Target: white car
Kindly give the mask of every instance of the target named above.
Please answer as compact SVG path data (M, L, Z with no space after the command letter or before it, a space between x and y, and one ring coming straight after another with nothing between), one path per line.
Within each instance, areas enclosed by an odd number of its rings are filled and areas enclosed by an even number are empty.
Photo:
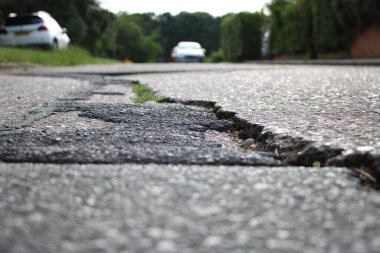
M183 42L179 42L176 47L173 48L171 55L173 61L176 62L201 62L205 55L206 49L202 48L200 44L196 42L184 41Z
M62 28L52 16L48 12L41 11L40 11L26 15L17 15L13 13L8 16L5 20L5 22L0 28L0 46L40 46L57 49L67 48L70 41L65 28Z

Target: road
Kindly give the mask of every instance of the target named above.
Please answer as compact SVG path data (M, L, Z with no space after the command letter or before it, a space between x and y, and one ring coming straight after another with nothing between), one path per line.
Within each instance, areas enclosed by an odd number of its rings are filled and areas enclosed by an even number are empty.
M1 74L0 102L2 113L0 119L0 226L0 252L380 252L380 195L349 169L334 167L340 165L364 169L375 177L380 163L379 112L380 72L378 67L301 66L238 64L131 64L103 66L86 66L67 68L34 68ZM145 84L174 103L134 105L131 84L138 82ZM248 149L240 148L238 137L255 139L256 143Z

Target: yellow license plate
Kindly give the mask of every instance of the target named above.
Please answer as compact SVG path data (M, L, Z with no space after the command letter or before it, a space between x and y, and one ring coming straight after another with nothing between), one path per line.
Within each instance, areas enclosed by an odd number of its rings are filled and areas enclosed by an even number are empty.
M17 36L28 35L32 32L30 31L16 31L18 32L14 32L14 34Z

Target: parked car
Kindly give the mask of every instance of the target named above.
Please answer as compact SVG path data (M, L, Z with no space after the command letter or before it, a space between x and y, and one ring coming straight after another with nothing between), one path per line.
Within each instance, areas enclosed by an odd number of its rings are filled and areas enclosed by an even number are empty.
M196 42L184 41L178 43L176 47L173 48L171 55L173 61L176 62L201 62L205 55L206 49L202 48L200 44Z
M66 48L70 41L66 29L61 27L53 17L48 13L43 11L40 11L25 15L19 15L12 13L6 18L4 23L0 28L0 46L42 46L57 49Z

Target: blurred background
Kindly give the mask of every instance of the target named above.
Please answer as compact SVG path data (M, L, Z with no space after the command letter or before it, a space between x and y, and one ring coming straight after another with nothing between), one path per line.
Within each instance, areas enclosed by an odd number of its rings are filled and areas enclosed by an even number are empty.
M240 6L238 1L194 1L171 4L167 1L147 1L79 0L56 1L50 0L0 0L0 18L1 24L9 13L25 13L42 10L49 12L67 32L71 40L71 46L80 47L97 57L110 58L128 62L171 62L171 51L179 41L197 41L207 50L205 62L235 62L265 59L294 59L369 58L380 57L380 0L261 0L242 1Z

